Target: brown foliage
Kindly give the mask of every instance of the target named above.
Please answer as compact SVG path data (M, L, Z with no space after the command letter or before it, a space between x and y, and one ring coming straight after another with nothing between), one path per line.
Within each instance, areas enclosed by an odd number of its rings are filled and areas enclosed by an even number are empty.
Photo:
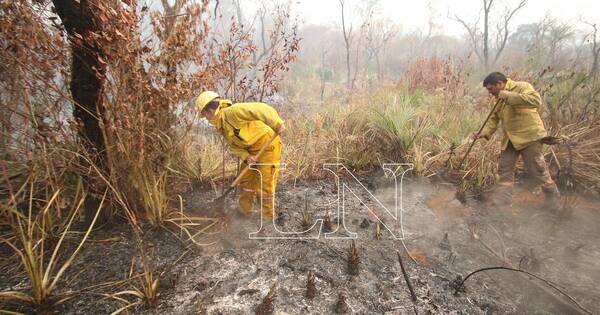
M408 87L412 90L419 88L431 91L439 89L449 92L458 92L463 86L464 75L450 59L444 60L437 57L423 57L417 59L414 63L410 64L404 75L404 79L400 83L406 83Z
M177 5L162 11L155 11L134 1L56 1L56 8L48 1L19 1L3 3L0 9L0 42L2 46L0 72L6 80L0 81L2 136L1 148L12 169L18 169L17 164L44 162L42 181L55 189L71 187L79 176L89 177L98 185L109 185L111 193L110 200L127 214L133 222L137 222L135 210L159 206L166 207L166 182L173 179L170 169L183 154L178 154L194 122L195 110L190 104L191 99L205 89L217 90L228 96L262 98L277 91L280 72L288 70L288 64L294 60L299 41L288 12L282 7L276 11L268 50L254 63L252 58L255 47L251 29L232 22L229 32L222 34L210 28L208 2L177 1ZM65 82L75 82L79 77L69 79L74 72L68 66L71 60L87 68L95 79L86 81L100 89L97 101L84 103L72 86L69 92ZM84 126L91 121L98 129L97 136L102 138L105 145L95 142L97 150L87 150L77 138ZM90 20L71 21L67 15L84 3ZM147 199L148 187L159 187L164 198ZM105 155L107 168L95 162L98 154ZM81 121L77 114L83 112L90 121ZM79 88L90 88L83 81ZM88 60L78 60L83 55Z

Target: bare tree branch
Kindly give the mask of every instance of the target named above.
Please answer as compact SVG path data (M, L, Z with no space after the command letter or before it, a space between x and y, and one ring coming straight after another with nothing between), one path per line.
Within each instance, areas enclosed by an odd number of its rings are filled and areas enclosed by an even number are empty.
M464 27L468 34L474 51L479 60L482 64L485 62L481 53L479 50L479 47L477 37L478 37L477 30L477 23L476 23L472 26L470 26L462 19L456 15L452 17L448 15L448 19L449 18L456 21L462 25Z
M502 39L497 49L496 55L494 59L494 63L496 63L504 49L506 45L509 35L509 24L512 19L517 12L518 11L524 7L526 3L526 0L522 0L512 11L507 12L504 17L503 20L502 35Z
M592 57L592 63L589 74L591 78L597 79L600 66L600 43L598 43L598 24L589 22L582 20L580 21L592 27L592 32L586 35L586 39L589 40Z
M504 50L510 34L509 26L511 21L517 12L525 6L527 0L522 0L515 8L508 10L501 18L501 23L496 26L495 35L494 47L490 47L490 37L493 36L490 31L491 15L495 0L482 0L483 25L482 26L483 31L480 33L478 29L479 21L481 17L481 12L477 21L471 25L455 13L453 17L448 14L449 18L459 23L464 27L468 34L475 53L483 66L487 69L495 64ZM491 50L495 50L495 55L493 59L489 56Z

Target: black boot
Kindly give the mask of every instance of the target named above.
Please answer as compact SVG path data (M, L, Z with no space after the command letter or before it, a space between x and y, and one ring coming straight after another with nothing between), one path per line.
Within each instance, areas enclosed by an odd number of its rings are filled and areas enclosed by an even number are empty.
M502 207L512 207L512 187L504 187L500 186L493 190L492 194L490 198L490 203L492 206L497 208Z
M542 187L545 197L544 207L545 209L549 209L553 211L557 211L561 210L562 206L561 201L561 196L560 192L555 184L549 187Z

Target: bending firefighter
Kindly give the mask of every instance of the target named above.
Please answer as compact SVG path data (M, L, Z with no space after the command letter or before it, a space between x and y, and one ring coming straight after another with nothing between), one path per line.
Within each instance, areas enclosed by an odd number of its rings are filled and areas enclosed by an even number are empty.
M265 103L238 103L234 104L229 100L221 98L217 93L210 91L205 91L198 96L194 102L202 117L204 117L217 129L230 145L231 151L243 161L242 169L249 165L256 164L257 171L247 171L240 182L240 190L239 205L243 214L248 215L252 213L254 204L258 197L262 199L262 215L268 218L275 217L274 198L279 170L279 166L282 147L281 139L278 135L261 155L256 155L264 145L268 143L275 133L280 134L285 130L284 123L275 109Z
M503 128L502 151L500 155L498 168L499 178L499 183L492 201L495 205L510 204L512 199L512 195L515 167L518 157L522 156L527 173L533 180L536 185L540 185L545 195L547 205L557 209L560 199L560 193L549 172L543 156L541 139L546 137L546 131L538 111L542 103L540 94L528 82L518 82L507 78L503 73L493 72L484 79L483 85L493 97L492 104L496 108L480 135L474 134L475 139L482 138L489 139L496 130L501 121Z

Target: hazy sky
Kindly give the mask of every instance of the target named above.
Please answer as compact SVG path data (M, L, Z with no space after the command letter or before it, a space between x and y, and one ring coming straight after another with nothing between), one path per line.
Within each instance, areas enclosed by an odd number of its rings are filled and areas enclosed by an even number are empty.
M513 25L536 22L546 14L575 23L582 17L586 20L600 22L600 0L527 0L526 6L515 16ZM382 15L390 18L402 26L403 32L409 32L420 29L427 30L427 24L429 17L428 0L381 0L381 5L383 9ZM460 35L464 33L463 28L456 22L447 18L448 11L452 14L456 13L460 16L471 17L470 21L474 21L482 5L482 0L431 0L437 17L436 23L441 24L443 33L451 35ZM296 7L301 18L308 24L340 24L339 0L296 0ZM362 2L358 0L347 0L350 6L347 14L356 14L354 8ZM515 5L520 0L496 0L500 9L504 4Z

